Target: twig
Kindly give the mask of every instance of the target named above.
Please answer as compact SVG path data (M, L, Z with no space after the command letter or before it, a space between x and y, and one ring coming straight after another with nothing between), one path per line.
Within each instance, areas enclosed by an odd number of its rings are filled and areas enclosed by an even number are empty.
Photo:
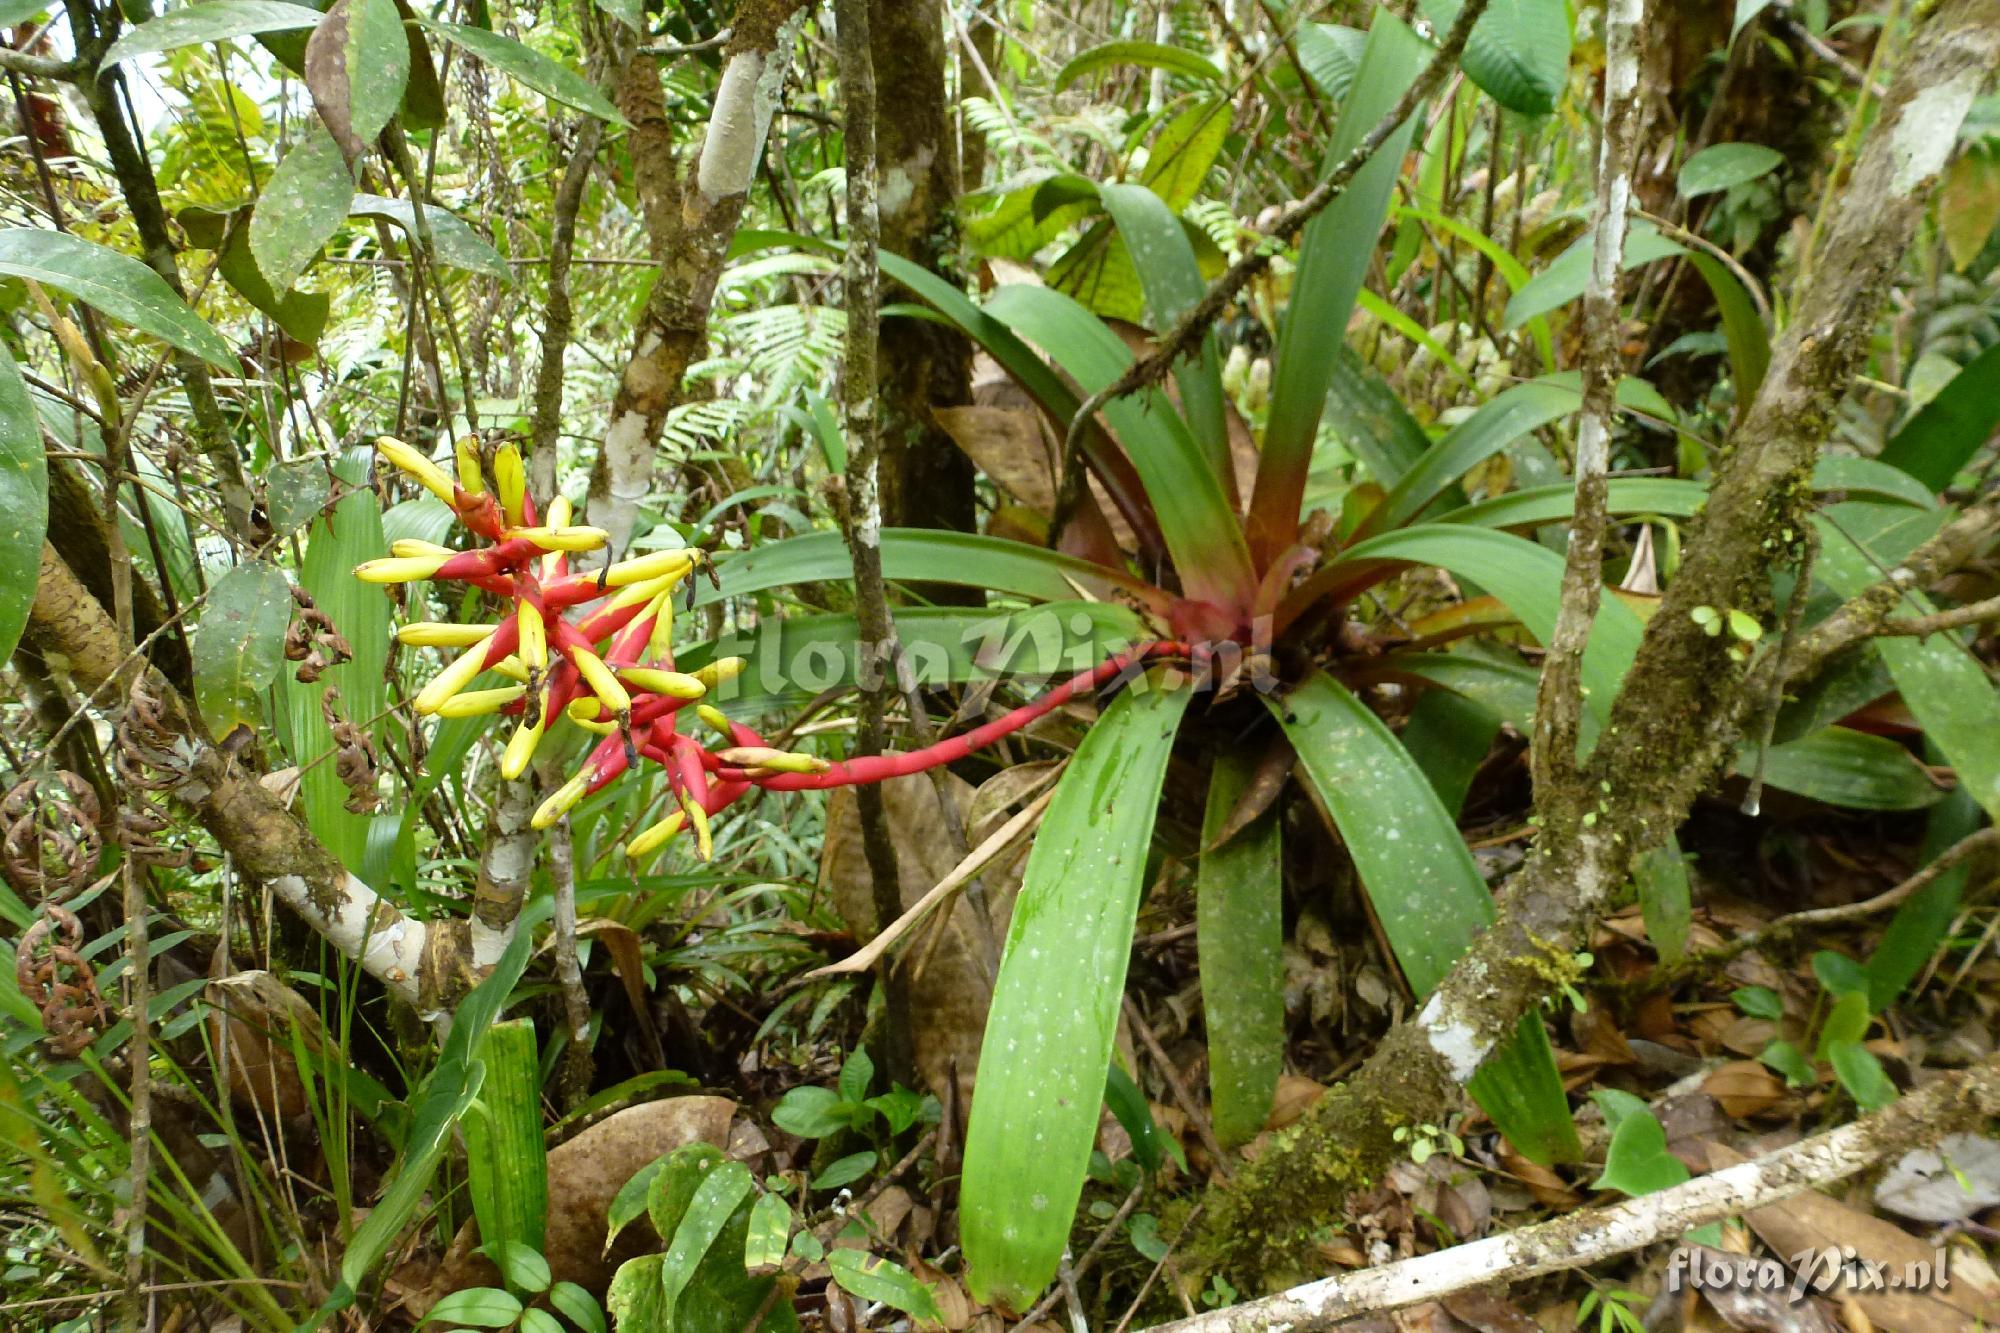
M1593 259L1582 307L1582 407L1573 462L1575 497L1557 621L1549 641L1536 704L1531 764L1538 804L1576 781L1579 732L1583 709L1582 662L1603 589L1602 558L1607 526L1607 481L1616 387L1622 370L1619 300L1640 106L1638 29L1644 18L1645 0L1606 0L1606 71L1593 230Z
M150 1083L150 940L145 879L129 853L124 860L125 895L131 1034L127 1046L130 1086L129 1161L129 1214L126 1238L124 1311L126 1329L147 1329L145 1282L146 1232L151 1170L152 1106Z
M991 834L931 889L853 955L805 973L803 980L812 980L834 975L871 969L893 943L1028 833L1053 797L1053 787Z
M1079 406L1067 429L1058 496L1046 544L1054 549L1082 494L1081 444L1089 423L1108 402L1162 381L1175 361L1195 347L1246 286L1271 264L1277 243L1290 242L1315 217L1343 193L1353 178L1423 101L1432 95L1457 63L1472 28L1485 9L1487 0L1467 0L1430 62L1381 121L1371 128L1354 150L1277 223L1264 244L1235 263L1145 356Z
M1197 1203L1191 1211L1170 1246L1152 1268L1123 1316L1112 1333L1124 1333L1142 1305L1153 1284L1167 1265L1172 1256L1173 1250L1187 1235L1203 1212L1204 1203ZM1266 1325L1257 1325L1260 1330L1265 1329Z
M640 54L666 59L677 58L719 48L727 44L733 35L733 28L724 27L711 37L694 43L676 45L666 44L642 45L636 48Z
M2000 845L2000 828L1985 827L1958 841L1916 872L1888 890L1862 901L1787 914L1752 930L1740 933L1717 947L1656 968L1639 985L1646 993L1662 990L1693 974L1713 971L1753 948L1797 934L1809 928L1837 925L1869 917L1894 908L1970 858L1987 849Z
M1936 1141L1950 1130L2000 1110L2000 1057L1993 1057L1967 1071L1944 1075L1878 1113L1747 1162L1693 1179L1673 1188L1380 1267L1338 1275L1241 1305L1160 1326L1155 1333L1241 1333L1284 1326L1301 1333L1359 1315L1409 1306L1500 1279L1515 1282L1545 1273L1586 1266L1680 1235L1696 1227L1853 1176L1891 1154Z
M2000 596L1924 616L1904 617L1888 620L1875 632L1879 636L1900 636L1927 637L1933 634L2000 619Z
M1190 1093L1177 1068L1130 997L1125 996L1124 1005L1127 1018L1156 1064L1176 1103L1192 1124L1211 1156L1217 1172L1226 1182L1232 1175L1228 1158L1215 1136L1209 1119Z

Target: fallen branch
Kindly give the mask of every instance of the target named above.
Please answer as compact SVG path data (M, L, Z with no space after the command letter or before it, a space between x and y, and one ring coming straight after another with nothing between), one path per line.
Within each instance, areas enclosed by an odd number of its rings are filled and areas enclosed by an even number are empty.
M1749 1161L1693 1179L1673 1188L1384 1266L1338 1275L1238 1306L1159 1326L1155 1333L1245 1333L1281 1328L1301 1333L1359 1315L1409 1306L1502 1279L1513 1282L1555 1271L1584 1267L1684 1234L1689 1230L1850 1177L1901 1151L1934 1143L1946 1134L2000 1112L2000 1057L1992 1057L1969 1070L1945 1075L1873 1115Z

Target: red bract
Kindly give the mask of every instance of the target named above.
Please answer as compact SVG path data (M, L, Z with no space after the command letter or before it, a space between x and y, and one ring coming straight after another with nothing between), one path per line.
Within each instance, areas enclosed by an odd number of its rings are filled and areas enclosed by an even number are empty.
M475 447L462 440L457 449L457 480L405 443L385 436L377 451L445 502L470 531L490 544L463 552L420 541L398 541L389 557L357 565L356 576L368 582L457 581L479 588L512 606L495 625L415 622L397 631L403 644L463 650L414 697L417 712L444 716L507 715L519 719L501 757L502 777L521 778L552 720L560 716L601 736L576 773L544 801L532 819L537 828L554 824L582 799L646 760L663 768L676 809L626 843L628 858L643 859L691 824L704 860L712 853L709 819L755 788L793 790L873 783L950 763L1157 658L1189 655L1182 642L1154 642L1117 654L1006 716L913 753L872 756L838 763L769 746L756 731L702 702L708 691L742 671L743 658L721 658L691 673L675 670L671 644L673 592L706 558L696 549L646 554L587 572L570 572L568 556L604 547L606 532L572 524L570 502L558 495L540 526L518 450L505 444L495 452L490 489ZM680 729L681 715L692 703L696 715L726 741L716 750ZM515 682L498 688L468 689L488 670Z

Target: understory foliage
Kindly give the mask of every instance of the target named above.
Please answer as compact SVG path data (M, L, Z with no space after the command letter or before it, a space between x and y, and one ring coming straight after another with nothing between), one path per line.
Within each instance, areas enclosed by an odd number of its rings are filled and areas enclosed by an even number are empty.
M1665 1298L1668 1250L1952 1249L1960 1297L1837 1309L1890 1329L1991 1317L1999 1154L1976 1111L1994 1104L2000 462L2000 7L1990 0L1691 6L1471 0L975 0L193 0L0 0L11 125L0 151L0 1042L0 1321L11 1327L671 1329L1145 1327L1681 1184L1746 1153L1965 1084L1934 1167L1898 1160L1873 1198L1668 1228L1433 1317L1515 1327L1778 1326L1764 1305Z

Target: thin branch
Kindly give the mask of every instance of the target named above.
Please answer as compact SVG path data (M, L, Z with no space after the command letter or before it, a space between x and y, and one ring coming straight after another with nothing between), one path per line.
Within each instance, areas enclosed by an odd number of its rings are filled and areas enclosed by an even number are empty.
M1992 1057L1968 1070L1943 1076L1870 1116L1755 1159L1695 1178L1673 1188L1386 1265L1327 1278L1242 1305L1159 1326L1155 1333L1240 1333L1284 1327L1302 1333L1360 1315L1410 1306L1498 1280L1516 1282L1546 1273L1588 1266L1850 1177L1899 1152L1933 1143L1951 1131L2000 1111L2000 1057Z
M1885 622L1876 633L1882 636L1927 637L1934 634L2000 619L2000 596L1924 616L1900 617Z
M1616 389L1622 370L1619 297L1640 106L1638 30L1644 18L1645 0L1606 0L1606 70L1593 232L1593 260L1582 308L1582 407L1573 463L1575 498L1558 613L1538 691L1532 761L1535 791L1542 798L1574 783L1583 704L1582 661L1601 597L1603 548L1608 525L1607 481Z
M63 60L40 56L0 45L0 70L27 77L47 79L64 82L77 82L81 76L81 63L78 59Z
M1087 426L1104 406L1118 398L1161 382L1180 357L1191 352L1247 285L1270 265L1279 244L1294 240L1306 225L1343 193L1351 180L1456 66L1474 24L1486 8L1487 0L1467 0L1430 62L1381 121L1371 128L1354 150L1277 223L1263 244L1235 263L1143 358L1081 404L1067 428L1060 487L1046 545L1054 549L1082 494L1083 480L1080 453Z

